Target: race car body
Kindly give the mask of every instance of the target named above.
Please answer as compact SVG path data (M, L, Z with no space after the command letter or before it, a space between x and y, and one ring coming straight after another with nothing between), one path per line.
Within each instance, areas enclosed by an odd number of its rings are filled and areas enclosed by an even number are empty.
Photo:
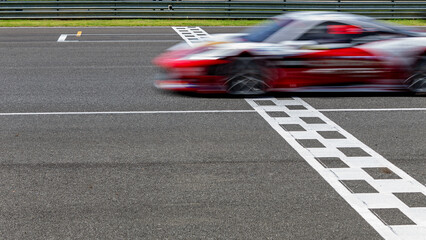
M155 83L158 88L180 91L205 92L224 92L243 95L258 94L273 91L403 91L426 92L426 34L378 22L371 18L351 14L328 12L293 12L276 17L266 24L255 27L244 33L212 35L210 39L192 46L185 44L178 44L165 53L156 58L153 62L163 69L163 76Z

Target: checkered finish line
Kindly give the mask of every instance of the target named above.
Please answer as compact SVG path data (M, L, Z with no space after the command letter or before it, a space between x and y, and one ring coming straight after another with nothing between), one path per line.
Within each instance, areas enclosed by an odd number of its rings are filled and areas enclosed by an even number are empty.
M407 174L333 122L317 110L299 98L291 98L280 100L273 98L245 99L317 172L380 234L384 239L426 239L426 187Z
M187 43L191 46L194 44L204 40L210 38L210 35L202 29L199 27L172 27Z

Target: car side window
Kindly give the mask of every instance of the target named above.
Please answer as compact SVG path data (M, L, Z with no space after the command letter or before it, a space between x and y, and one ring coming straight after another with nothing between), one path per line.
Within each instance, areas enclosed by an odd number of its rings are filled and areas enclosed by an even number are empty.
M377 31L368 31L363 34L352 39L352 42L355 44L361 44L370 42L374 41L385 40L395 38L403 37L407 37L407 35L395 32L385 31L375 30Z
M361 27L337 22L327 21L329 22L324 22L315 26L302 35L298 40L320 40L332 42L335 41L349 41L354 38L361 37L364 33L363 29Z

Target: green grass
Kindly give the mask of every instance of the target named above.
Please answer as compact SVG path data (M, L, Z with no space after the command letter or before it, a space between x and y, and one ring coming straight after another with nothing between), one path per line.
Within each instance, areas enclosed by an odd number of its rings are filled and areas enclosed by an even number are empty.
M386 22L391 22L397 24L405 25L410 26L426 26L426 19L419 19L417 20L389 20Z
M250 26L262 22L262 20L240 20L218 19L125 19L103 20L97 20L0 20L0 27L79 27L122 26ZM426 20L390 20L386 21L404 25L415 26L426 26Z

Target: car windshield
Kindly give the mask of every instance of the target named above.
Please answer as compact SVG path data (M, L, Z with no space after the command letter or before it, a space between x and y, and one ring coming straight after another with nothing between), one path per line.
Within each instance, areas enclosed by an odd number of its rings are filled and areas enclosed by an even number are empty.
M242 38L247 41L256 42L261 42L263 41L283 27L289 24L292 20L290 19L275 19L273 20L267 21L266 23L249 29L245 32L249 34L245 36Z

